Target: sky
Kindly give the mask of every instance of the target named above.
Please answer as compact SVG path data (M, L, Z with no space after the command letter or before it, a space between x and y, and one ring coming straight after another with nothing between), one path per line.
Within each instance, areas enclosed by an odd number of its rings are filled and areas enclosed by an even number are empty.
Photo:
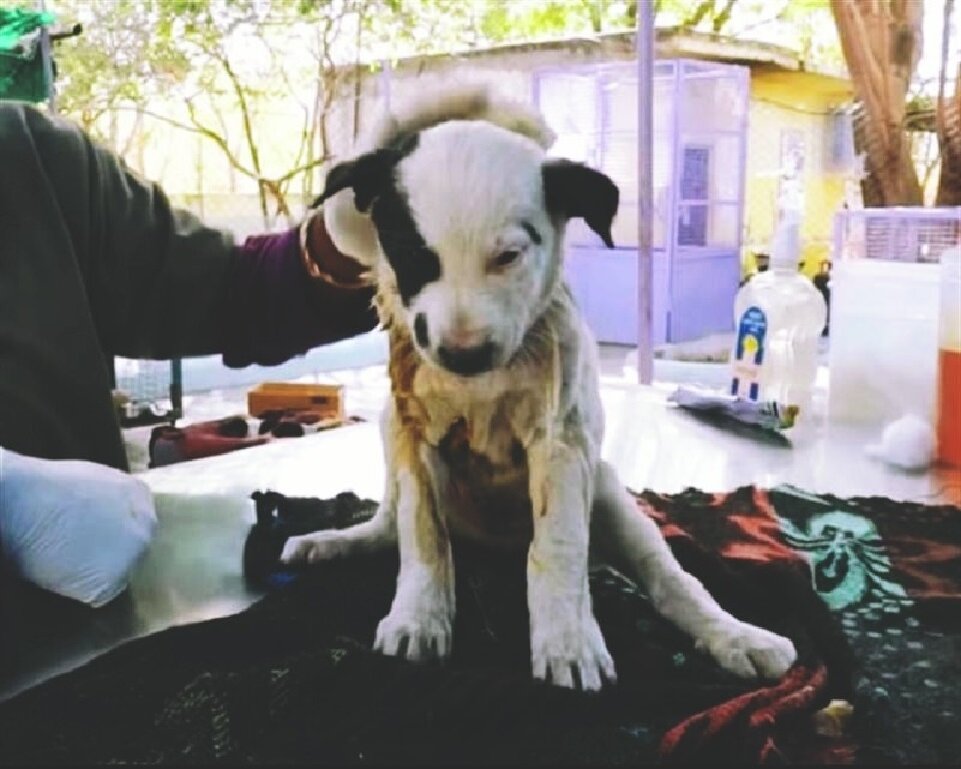
M930 79L934 81L934 86L936 90L940 64L943 24L943 0L923 0L925 7L923 34L924 38L922 58L918 65L917 76L921 79ZM956 72L961 54L961 3L956 2L952 20L952 43L949 58L951 65L948 69L950 81L952 73Z

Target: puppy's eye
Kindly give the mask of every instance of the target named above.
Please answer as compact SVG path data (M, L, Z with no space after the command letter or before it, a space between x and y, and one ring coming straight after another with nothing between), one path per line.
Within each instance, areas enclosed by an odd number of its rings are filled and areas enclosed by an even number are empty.
M505 267L515 262L520 257L521 253L519 250L507 250L498 254L494 261L495 265L499 267Z

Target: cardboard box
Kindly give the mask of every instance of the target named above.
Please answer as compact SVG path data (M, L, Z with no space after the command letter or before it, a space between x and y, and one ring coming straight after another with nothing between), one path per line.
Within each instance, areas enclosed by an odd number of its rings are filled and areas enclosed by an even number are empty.
M266 412L276 410L290 410L309 411L317 414L323 419L343 422L346 418L342 385L265 382L248 392L248 411L252 417L260 417Z

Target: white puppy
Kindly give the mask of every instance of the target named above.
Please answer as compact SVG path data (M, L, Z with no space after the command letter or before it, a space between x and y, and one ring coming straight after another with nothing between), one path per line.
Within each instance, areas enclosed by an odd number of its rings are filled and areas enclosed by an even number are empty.
M532 667L534 677L594 691L615 677L614 666L592 611L588 582L589 553L644 584L657 610L689 634L725 668L743 676L779 677L795 661L791 641L740 621L721 609L697 580L680 568L655 524L640 512L610 465L600 458L603 425L595 342L578 313L562 277L563 236L567 220L580 217L608 244L619 191L608 177L585 166L544 155L553 137L538 115L521 105L498 101L482 88L470 88L387 120L375 134L370 151L331 170L325 192L325 218L335 244L370 267L378 289L378 308L389 332L392 396L382 422L389 478L379 510L370 521L343 531L325 531L289 540L282 555L284 562L314 562L335 556L393 546L399 547L400 566L395 599L376 631L376 649L415 660L446 657L451 651L455 592L450 537L467 537L501 547L526 548Z

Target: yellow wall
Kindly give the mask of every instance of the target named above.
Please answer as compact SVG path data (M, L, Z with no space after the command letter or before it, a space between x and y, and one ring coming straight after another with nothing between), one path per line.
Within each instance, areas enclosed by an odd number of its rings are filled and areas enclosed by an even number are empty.
M768 253L776 219L781 166L781 141L786 131L798 131L804 151L804 216L801 230L804 271L810 275L816 274L822 261L829 258L834 214L842 202L845 188L845 175L826 169L827 132L830 126L831 109L850 100L851 94L849 81L810 73L754 69L752 73L746 177L744 261L745 275L754 272L754 251Z

